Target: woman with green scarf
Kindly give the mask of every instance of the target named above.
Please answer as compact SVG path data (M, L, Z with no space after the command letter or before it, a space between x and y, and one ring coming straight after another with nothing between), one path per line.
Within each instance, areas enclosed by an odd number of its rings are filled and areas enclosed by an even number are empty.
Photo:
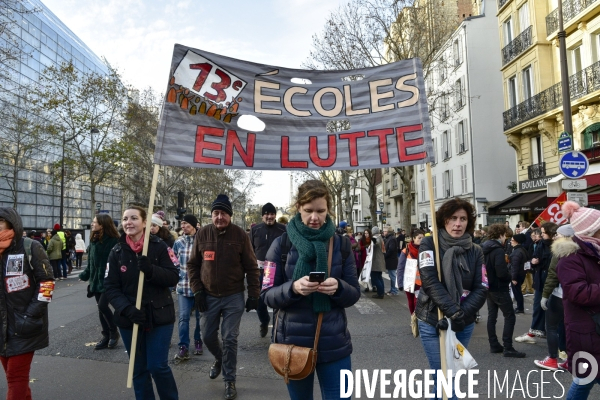
M439 278L435 250L432 235L423 239L419 248L418 262L422 285L419 293L415 312L418 322L421 341L431 368L436 371L441 369L439 330L452 329L461 343L467 348L471 337L477 312L484 305L487 295L487 278L485 274L484 258L482 250L478 245L473 243L471 235L474 231L476 216L472 205L467 201L455 197L443 204L436 213L436 218L441 267L441 279ZM438 320L438 308L451 322L449 327L446 319ZM434 383L438 379L434 375ZM436 393L435 385L432 393Z
M335 234L335 226L331 219L332 199L327 187L319 180L308 180L298 188L296 207L298 212L287 225L287 232L273 242L265 258L277 265L273 286L263 289L261 296L268 306L278 310L276 326L272 342L313 348L319 313L324 313L318 345L318 357L315 371L318 376L323 400L340 399L340 369L351 370L352 345L344 309L355 304L361 296L349 238ZM290 380L288 386L290 400L313 400L314 373L302 380ZM323 282L311 282L308 275L315 271L325 273ZM281 262L282 249L288 239L291 243L285 264ZM330 274L328 272L328 248L333 236L333 251Z

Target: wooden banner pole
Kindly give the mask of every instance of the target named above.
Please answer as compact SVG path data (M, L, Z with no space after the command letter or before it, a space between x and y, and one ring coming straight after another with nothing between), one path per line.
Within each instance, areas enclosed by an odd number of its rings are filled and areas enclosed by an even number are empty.
M433 182L432 177L431 163L426 163L426 171L428 183L428 188L430 203L430 210L432 217L432 232L436 257L436 263L438 274L438 278L441 282L442 278L441 273L441 268L439 247L438 238L438 230L436 218L435 201L432 182ZM445 379L447 379L447 365L445 348L446 334L446 330L440 330L439 342L440 348L441 369ZM438 306L438 320L444 319L444 316ZM444 400L448 399L446 392L442 390L443 398Z
M147 255L149 242L151 221L152 216L159 170L160 165L155 163L154 168L149 203L147 214L144 241L142 255ZM127 388L132 388L132 383L134 368L136 353L137 339L139 328L139 324L134 324L133 328L130 352L129 357L129 363L127 381ZM144 273L140 271L139 276L137 293L135 306L138 310L141 309L144 280Z

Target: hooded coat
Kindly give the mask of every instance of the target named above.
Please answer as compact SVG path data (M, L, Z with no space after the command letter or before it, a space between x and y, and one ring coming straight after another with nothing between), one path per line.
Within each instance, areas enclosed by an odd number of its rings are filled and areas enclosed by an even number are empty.
M572 241L561 241L558 246L554 245L552 249L554 253L559 259L556 270L563 292L564 321L565 325L568 360L568 369L573 374L573 355L580 351L585 351L595 358L597 365L600 365L600 336L596 331L596 325L591 315L600 313L600 270L599 266L600 258L596 252L587 244L575 236ZM596 378L600 377L597 373Z
M511 276L505 257L505 250L503 244L502 246L498 240L490 239L481 246L483 251L489 285L489 292L509 292L509 285L511 281Z
M47 302L37 300L41 281L53 281L53 271L43 246L37 241L31 241L31 262L29 259L24 248L23 228L21 218L13 208L0 208L0 217L9 222L13 226L14 238L10 246L1 255L1 271L2 283L0 287L0 356L9 357L31 352L47 347L49 343ZM9 257L23 260L23 267L19 275L7 275L7 264ZM9 291L8 279L18 279L23 283Z

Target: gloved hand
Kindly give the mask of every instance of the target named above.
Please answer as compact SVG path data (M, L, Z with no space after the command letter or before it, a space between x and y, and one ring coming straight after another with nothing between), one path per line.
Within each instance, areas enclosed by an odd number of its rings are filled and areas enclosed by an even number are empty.
M139 325L143 324L146 320L146 315L144 311L140 310L138 310L135 306L131 305L126 308L123 312L124 315L134 323Z
M251 310L257 310L259 302L259 300L258 298L248 297L246 301L246 312L248 312Z
M445 330L444 331L448 329L448 323L446 318L443 318L437 322L436 327L436 332L439 337L439 335L441 330Z
M153 270L152 267L150 260L147 256L141 255L139 255L137 259L137 264L140 271L144 272L145 276L146 279L150 279L152 275Z
M542 309L545 311L549 308L547 306L548 298L542 297L541 302L540 304Z
M455 332L462 332L465 328L466 324L464 318L465 320L464 312L462 311L458 311L458 312L454 314L451 318L451 329Z
M195 293L194 294L195 302L194 306L199 312L203 312L207 311L206 296L205 290L201 290Z

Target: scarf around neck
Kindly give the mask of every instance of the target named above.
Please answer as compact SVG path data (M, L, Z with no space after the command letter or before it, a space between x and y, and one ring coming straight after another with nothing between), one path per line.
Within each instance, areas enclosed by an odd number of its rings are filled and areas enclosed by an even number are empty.
M460 238L453 238L445 229L441 229L439 235L439 244L441 252L444 254L441 261L445 284L447 290L456 304L460 306L461 297L463 293L462 280L462 271L466 272L470 272L465 256L466 251L470 250L472 246L472 237L467 233L463 234Z
M418 257L419 245L414 245L414 243L413 242L409 242L408 245L407 244L409 254L412 259L418 259Z
M576 235L577 238L590 245L595 251L597 255L600 255L600 239L595 238L591 236Z
M126 242L130 247L136 254L142 252L144 242L145 232L144 232L140 238L139 240L134 242L127 234L126 237Z
M293 278L293 282L307 275L313 270L311 266L315 265L314 271L325 272L325 279L329 278L328 277L327 245L329 240L335 233L335 227L328 214L325 223L318 229L312 229L302 223L299 212L291 220L287 227L287 233L292 243L299 253L299 257L294 269ZM331 307L329 296L322 293L315 292L307 296L312 303L314 312L318 313L330 311Z
M7 229L0 232L0 255L11 245L12 241L14 238L15 233L13 229Z

